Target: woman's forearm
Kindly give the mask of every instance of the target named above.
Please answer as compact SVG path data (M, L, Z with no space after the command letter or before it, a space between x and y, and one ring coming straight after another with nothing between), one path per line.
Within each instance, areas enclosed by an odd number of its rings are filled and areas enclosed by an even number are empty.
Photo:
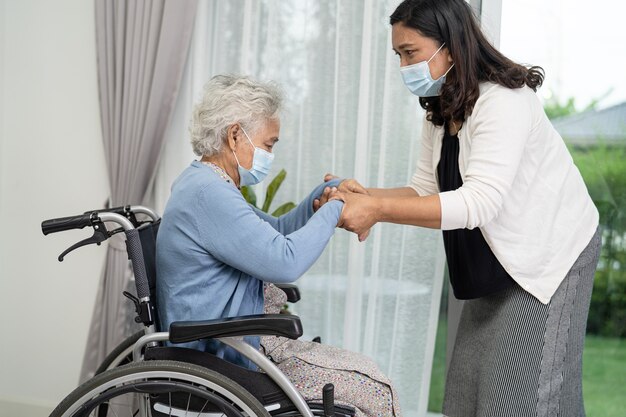
M434 195L422 197L416 195L396 197L378 197L366 194L336 191L331 195L331 199L337 199L345 202L338 225L348 230L356 233L361 241L365 239L370 228L378 222L385 222L418 226L437 229L441 227L441 211L439 195Z
M416 191L409 187L399 187L397 188L367 188L367 192L373 197L388 198L415 197L417 195Z
M416 196L388 197L379 197L378 221L400 224L412 225L436 229L441 228L441 208L439 196L436 194L424 197ZM409 188L413 193L415 192Z

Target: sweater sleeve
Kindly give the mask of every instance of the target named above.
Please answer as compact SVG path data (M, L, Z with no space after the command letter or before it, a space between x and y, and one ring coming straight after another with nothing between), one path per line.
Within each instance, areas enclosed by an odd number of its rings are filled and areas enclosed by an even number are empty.
M282 283L294 281L308 270L321 254L333 234L344 204L339 201L330 201L311 216L310 220L296 231L286 235L281 233L259 216L234 187L208 186L198 193L196 223L199 241L204 248L222 262L258 279L269 282Z
M314 213L313 208L313 201L321 196L325 187L337 187L342 180L340 179L334 179L316 186L308 196L303 200L292 210L277 218L257 208L252 207L258 216L272 225L281 234L286 235L296 231L305 225Z
M486 97L481 103L477 102L473 116L473 126L470 135L472 143L463 185L456 190L440 193L441 215L441 229L446 230L465 228L471 229L483 226L496 217L502 209L503 202L510 190L518 169L532 127L532 105L529 92L526 88L515 89L500 88Z
M439 189L436 183L436 179L433 167L433 143L435 134L433 125L424 118L421 137L419 158L417 164L416 170L412 177L408 187L412 188L420 196L425 196L437 194Z

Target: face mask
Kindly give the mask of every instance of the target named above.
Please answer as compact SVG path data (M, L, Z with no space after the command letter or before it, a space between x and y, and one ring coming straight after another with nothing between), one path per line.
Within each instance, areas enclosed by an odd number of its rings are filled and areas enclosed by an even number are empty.
M438 96L441 85L444 83L446 75L454 65L451 66L446 73L437 80L433 80L430 71L428 64L433 58L443 47L445 44L444 42L440 47L431 57L428 61L424 61L411 65L399 68L406 87L415 95L422 97L427 97Z
M260 183L269 173L274 158L273 154L266 151L255 146L248 135L242 127L242 130L250 143L254 148L253 162L252 166L249 170L241 166L235 153L233 153L238 164L238 170L240 178L240 186L254 185Z

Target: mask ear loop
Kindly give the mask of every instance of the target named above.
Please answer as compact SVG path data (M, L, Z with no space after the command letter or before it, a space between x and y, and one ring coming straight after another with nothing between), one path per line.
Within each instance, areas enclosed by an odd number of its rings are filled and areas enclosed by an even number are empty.
M235 158L238 165L238 166L242 166L241 165L239 162L235 152L233 151L235 150L230 151L232 152Z
M445 46L445 41L431 57L427 62L428 64L434 57L435 56L436 56L439 51Z
M444 77L450 72L450 71L454 66L456 64L452 63L451 67L441 76Z
M246 137L252 145L254 148L254 145L245 131L241 125L240 126L241 130L243 131ZM231 150L235 158L238 165L238 166L242 166L241 165L236 154L234 150Z
M445 46L445 41L427 62L428 63L432 60L437 53ZM452 64L448 70L440 77L437 79L441 79L441 78L446 76L454 66L455 65L453 62Z
M249 136L245 130L242 126L241 127L240 125L241 129L246 137L250 143L255 149L257 148L251 140Z

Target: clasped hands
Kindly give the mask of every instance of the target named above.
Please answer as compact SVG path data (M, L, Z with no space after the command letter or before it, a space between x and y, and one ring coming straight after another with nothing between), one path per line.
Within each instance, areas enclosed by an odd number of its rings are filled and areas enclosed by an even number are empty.
M358 235L359 241L364 241L369 234L371 227L378 221L379 203L377 199L371 196L369 192L357 181L353 179L345 179L336 187L326 187L319 199L315 199L313 203L314 212L316 211L328 201L339 200L344 203L340 217L337 226L354 233ZM326 182L338 177L331 174L325 174L324 181Z

